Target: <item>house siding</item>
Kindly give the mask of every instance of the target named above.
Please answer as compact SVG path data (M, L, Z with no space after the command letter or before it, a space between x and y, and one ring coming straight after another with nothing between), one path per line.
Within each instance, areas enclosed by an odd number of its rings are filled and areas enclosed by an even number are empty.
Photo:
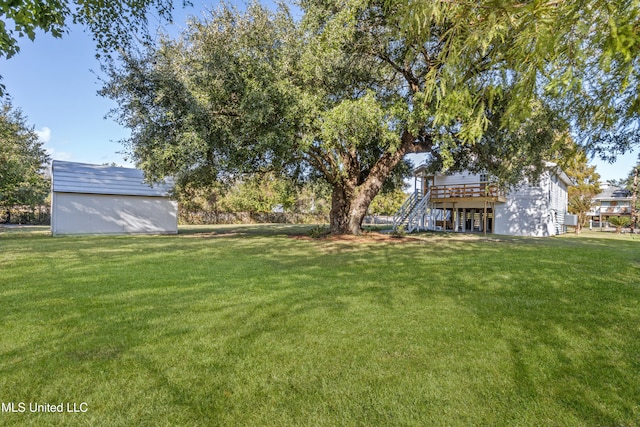
M559 170L551 168L539 176L538 181L531 183L525 180L522 184L508 192L505 203L497 202L493 204L493 232L497 234L543 237L564 233L566 231L565 220L568 199L567 184L568 178ZM482 175L462 172L449 175L436 175L434 179L434 185L455 186L465 184L479 184ZM455 208L483 208L483 202L466 201L462 203L456 203Z
M532 236L537 237L543 237L565 233L565 218L568 198L567 193L567 185L554 174L546 171L536 183L525 182L508 193L506 204L496 204L495 211L495 233L499 234Z
M455 185L472 184L476 184L480 183L480 174L462 173L456 173L449 175L439 175L435 177L434 185L449 185L453 186Z
M517 235L524 235L537 237L550 236L552 228L549 209L550 203L550 187L549 176L546 172L540 178L539 182L532 186L527 181L508 193L506 203L495 205L495 225L494 232L498 234Z

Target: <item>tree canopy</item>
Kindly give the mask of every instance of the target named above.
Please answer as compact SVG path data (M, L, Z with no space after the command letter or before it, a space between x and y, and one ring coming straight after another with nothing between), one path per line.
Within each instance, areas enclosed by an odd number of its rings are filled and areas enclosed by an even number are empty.
M384 185L398 184L409 169L404 159L408 153L427 153L437 169L462 168L487 171L505 183L517 181L524 172L537 173L548 158L563 154L565 137L570 128L587 138L581 143L592 148L624 150L637 139L636 110L631 107L636 77L633 21L615 23L633 38L617 46L613 39L591 34L610 22L604 19L605 2L587 2L600 12L584 12L563 2L520 4L499 0L478 2L401 2L378 0L301 0L302 19L296 22L283 7L274 13L255 3L244 12L223 5L204 21L192 21L179 40L166 39L138 53L128 52L121 63L106 67L110 78L101 93L118 101L117 118L133 131L127 143L132 158L154 179L173 174L181 180L208 182L247 172L269 170L322 178L332 186L331 230L335 233L358 233L369 204ZM618 89L599 98L601 92L624 79L627 90ZM588 74L596 65L603 80ZM559 11L572 13L562 20Z
M33 128L28 126L25 118L20 110L15 109L9 104L5 102L0 110L0 207L5 208L21 205L33 206L42 203L49 190L49 181L43 177L43 170L49 160L49 157Z
M490 81L481 86L460 85L462 79L433 79L431 84L438 88L434 93L439 103L450 106L446 111L470 111L477 120L468 122L469 132L477 137L481 131L481 124L489 118L482 100L495 96L504 96L504 88L509 88L513 93L508 102L509 115L527 117L531 111L531 97L543 95L553 106L556 113L572 124L572 130L581 145L605 158L612 158L640 142L639 114L640 108L640 2L636 0L590 0L578 2L559 0L546 0L526 2L514 2L507 0L421 2L404 0L402 7L405 27L409 36L421 42L432 40L434 32L443 27L443 35L437 39L446 46L434 60L444 74L464 76L469 58L480 58L479 70L494 69Z
M50 33L53 37L62 37L68 29L69 22L86 26L90 31L100 52L111 52L120 48L127 48L136 36L147 38L148 12L157 12L157 18L170 21L174 2L170 0L136 0L124 1L76 0L71 2L58 0L11 0L3 3L0 9L0 57L5 56L9 58L19 52L18 38L27 37L33 41L38 30ZM182 4L189 4L188 0Z
M568 212L578 215L578 224L575 232L579 234L587 219L587 213L592 210L595 196L599 194L601 190L599 184L600 176L596 171L596 167L588 164L588 159L584 149L576 149L576 154L569 160L564 169L567 174L575 183L568 188Z

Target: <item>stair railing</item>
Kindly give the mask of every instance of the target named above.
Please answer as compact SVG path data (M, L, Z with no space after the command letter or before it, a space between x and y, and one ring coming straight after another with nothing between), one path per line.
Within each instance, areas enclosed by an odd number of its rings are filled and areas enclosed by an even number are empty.
M427 213L430 209L430 205L429 201L430 197L430 191L428 191L426 195L419 201L409 214L407 218L407 230L409 233L413 232L417 230L423 230L427 228L425 225L425 218L427 215Z
M414 191L405 201L401 207L396 213L393 217L393 230L395 231L398 226L404 223L413 210L416 205L420 202L420 195L419 191Z

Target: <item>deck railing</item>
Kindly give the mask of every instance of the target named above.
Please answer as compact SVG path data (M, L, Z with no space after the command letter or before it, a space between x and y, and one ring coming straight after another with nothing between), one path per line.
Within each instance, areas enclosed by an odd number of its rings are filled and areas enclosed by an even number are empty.
M446 186L448 185L435 185L430 188L432 199L457 198L480 197L498 197L505 196L505 192L498 185L489 183L484 184L463 184Z

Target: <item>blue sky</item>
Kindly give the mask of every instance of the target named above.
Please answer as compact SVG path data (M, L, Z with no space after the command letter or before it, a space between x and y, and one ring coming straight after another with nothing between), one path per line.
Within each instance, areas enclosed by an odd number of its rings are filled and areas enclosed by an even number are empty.
M124 147L118 142L130 134L112 119L104 116L116 105L111 101L96 95L101 86L99 80L100 66L95 57L95 48L90 34L75 25L62 39L56 39L47 34L38 34L33 43L27 39L20 40L21 52L8 60L4 58L0 59L0 72L14 106L20 108L45 142L45 146L54 159L100 164L113 162L125 166L134 166L126 161L121 153ZM599 173L605 180L625 178L636 161L638 150L618 158L617 162L610 164L593 159ZM218 2L199 3L194 0L194 7L175 10L174 15L174 25L165 28L173 33L184 27L188 16L202 16L203 11L216 7Z

